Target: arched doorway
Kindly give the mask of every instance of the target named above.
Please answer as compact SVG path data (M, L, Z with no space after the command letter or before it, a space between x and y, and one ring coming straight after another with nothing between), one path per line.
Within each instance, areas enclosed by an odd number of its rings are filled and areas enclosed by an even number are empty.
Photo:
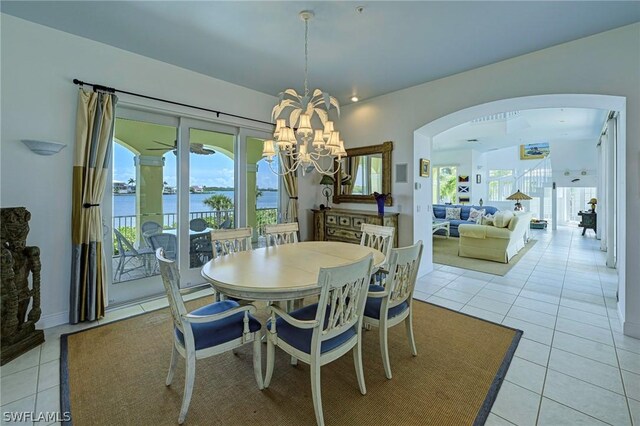
M617 112L617 137L615 149L615 193L621 195L615 197L616 222L615 241L619 287L619 309L624 318L626 287L632 284L627 281L625 272L626 262L626 200L625 196L626 154L626 98L618 96L579 94L552 94L504 99L474 106L452 113L426 124L414 131L414 176L420 176L418 158L431 158L432 138L444 131L477 118L510 111L544 108L587 108L602 109ZM413 241L422 240L426 243L421 265L420 276L433 270L432 254L433 250L430 225L432 221L431 216L432 183L430 179L420 181L416 180L413 201Z

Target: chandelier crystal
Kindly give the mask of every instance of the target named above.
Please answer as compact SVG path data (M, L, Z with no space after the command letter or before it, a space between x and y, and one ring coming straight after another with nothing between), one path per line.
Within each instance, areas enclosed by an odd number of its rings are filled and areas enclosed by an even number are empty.
M266 158L273 172L280 175L296 172L298 168L302 167L303 176L307 171L314 169L324 175L334 175L338 169L334 169L334 159L340 160L346 153L339 131L334 129L334 123L329 120L329 112L333 106L336 110L338 118L340 113L339 103L336 98L319 89L314 89L310 97L308 86L308 22L315 15L310 11L302 11L299 15L305 23L305 56L304 93L300 95L293 89L287 89L279 94L279 101L272 111L272 119L277 121L272 140L265 140L263 144L263 151L262 156ZM272 165L273 159L278 153L288 161L280 161L280 171L275 170ZM323 167L328 161L329 167Z

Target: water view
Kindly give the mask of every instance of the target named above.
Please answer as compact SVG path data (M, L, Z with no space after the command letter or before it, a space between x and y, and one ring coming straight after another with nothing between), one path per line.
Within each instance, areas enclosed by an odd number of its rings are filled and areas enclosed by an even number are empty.
M135 215L136 198L135 194L115 194L113 200L113 216L128 216ZM212 211L213 209L209 206L204 204L204 200L215 194L221 194L226 196L233 200L234 195L234 191L219 191L211 193L190 193L190 203L189 212L195 212ZM262 195L257 198L257 209L278 208L278 191L262 191ZM177 213L177 194L165 194L163 197L163 213Z

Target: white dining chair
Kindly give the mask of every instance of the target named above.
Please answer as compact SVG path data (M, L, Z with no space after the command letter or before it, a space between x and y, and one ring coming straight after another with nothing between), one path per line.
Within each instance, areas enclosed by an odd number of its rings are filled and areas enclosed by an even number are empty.
M281 245L284 244L297 243L298 241L299 226L297 222L293 222L291 223L273 224L265 225L265 231L264 233L266 238L267 246Z
M422 240L406 248L391 249L389 263L389 271L387 279L380 285L370 285L364 312L364 323L367 328L373 326L379 329L380 348L386 377L391 380L392 376L390 364L388 346L388 329L403 322L405 323L408 338L412 354L417 357L417 350L414 337L412 323L412 315L413 295L423 247Z
M319 273L318 284L321 288L319 302L288 313L271 304L268 308L271 317L267 324L267 364L265 380L265 388L269 386L274 370L276 346L297 359L310 365L310 370L312 397L317 424L324 425L321 397L320 372L321 366L337 359L352 350L358 383L361 394L366 394L366 389L362 361L362 322L364 306L373 264L372 254L352 264L330 268L322 268Z
M220 256L238 252L252 250L251 240L253 232L252 227L244 227L246 228L228 229L216 229L211 231L211 239L213 251L213 258L215 259Z
M385 260L376 273L375 280L381 283L383 279L387 274L390 251L393 246L395 230L393 227L389 227L363 223L361 225L361 240L360 245L372 248L382 252L385 256Z
M260 322L252 316L256 310L254 305L239 306L237 302L229 300L212 303L188 313L180 292L180 280L177 266L174 261L166 258L164 251L161 247L155 252L172 315L174 332L173 347L169 371L166 380L166 385L171 386L179 355L185 358L185 381L183 398L178 423L182 424L186 417L192 395L195 377L196 361L235 349L249 343L253 343L253 366L255 378L259 389L263 389L261 358Z

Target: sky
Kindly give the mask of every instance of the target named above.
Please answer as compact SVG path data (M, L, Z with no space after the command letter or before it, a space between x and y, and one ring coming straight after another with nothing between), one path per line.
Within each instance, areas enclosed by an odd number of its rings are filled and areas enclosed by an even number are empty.
M223 154L217 153L213 155L206 155L190 154L191 164L189 186L203 186L234 187L234 161ZM114 143L113 181L127 182L131 178L135 179L134 154L118 143ZM278 176L271 171L268 164L265 160L261 160L258 164L257 183L259 188L278 188ZM176 157L171 151L165 154L164 179L170 186L176 187L177 180Z

